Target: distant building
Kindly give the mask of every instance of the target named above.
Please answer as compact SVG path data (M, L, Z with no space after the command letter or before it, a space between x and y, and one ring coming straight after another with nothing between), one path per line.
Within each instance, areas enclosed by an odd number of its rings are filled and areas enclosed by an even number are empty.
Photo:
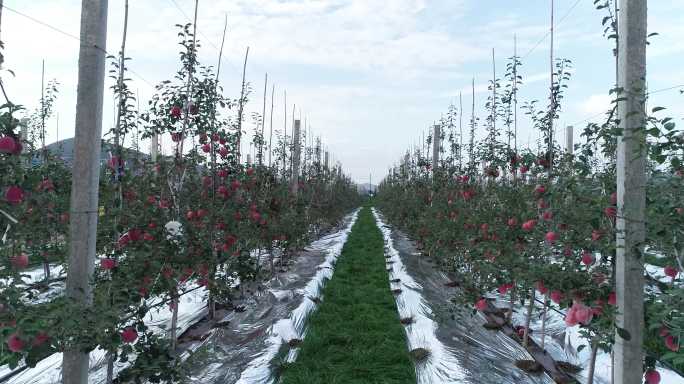
M359 194L364 195L371 195L375 194L377 187L377 186L372 184L366 183L362 184L358 184L357 186L357 190Z
M74 138L69 138L47 145L46 148L53 156L60 158L69 166L73 165L74 153ZM100 160L101 165L107 164L108 161L115 152L115 148L113 144L102 140ZM136 158L142 160L149 160L151 155L125 147L122 150L124 160ZM34 157L33 162L34 164L38 164L42 161L39 149Z

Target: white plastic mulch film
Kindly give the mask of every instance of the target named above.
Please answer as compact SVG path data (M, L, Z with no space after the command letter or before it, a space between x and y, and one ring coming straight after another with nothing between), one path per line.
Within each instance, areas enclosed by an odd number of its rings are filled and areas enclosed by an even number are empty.
M431 352L426 361L416 363L416 372L419 383L554 383L547 374L527 374L515 366L515 361L532 359L523 347L500 331L484 329L485 318L479 312L473 317L473 309L453 304L450 300L458 293L458 289L445 286L451 279L417 252L413 243L403 234L384 224L382 215L374 210L377 223L384 235L386 256L389 256L390 280L400 279L390 283L392 289L402 289L396 299L400 318L412 317L413 322L406 327L409 349L424 348ZM579 334L579 326L566 327L562 312L549 309L547 313L545 346L548 353L557 361L562 361L581 366L583 370L576 377L579 383L586 383L591 350ZM609 354L598 352L594 383L611 384L612 359ZM542 308L538 302L530 326L531 336L538 344L541 340ZM684 384L684 379L676 373L658 365L662 384ZM514 308L513 324L518 326L524 324L526 309L521 307L518 302ZM495 299L498 307L509 307L510 301L493 291L488 297ZM579 345L586 345L578 353Z
M181 356L186 362L190 383L273 383L277 381L277 365L280 358L284 361L295 361L297 348L293 348L284 356L279 356L282 347L294 339L300 340L304 338L306 321L317 305L313 299L319 299L325 282L332 277L334 265L358 215L358 210L344 218L342 229L315 241L296 257L288 269L262 285L256 292L235 303L246 310L239 312L230 312L221 322L230 325L212 330L207 338L190 346ZM36 367L25 369L2 382L10 384L61 384L62 353L56 353L39 362ZM178 331L179 335L206 316L207 291L202 287L180 297L178 308ZM106 352L98 348L90 353L89 383L94 384L106 383ZM162 336L170 327L172 311L164 305L150 311L144 322ZM0 379L12 371L6 366L0 366ZM115 374L129 365L116 362ZM147 305L155 305L161 298L151 298ZM197 353L198 359L190 358ZM196 286L187 286L188 291Z
M194 350L201 358L196 361L189 360L190 382L195 383L258 384L277 383L279 364L296 360L298 349L287 346L293 341L300 341L305 338L307 319L317 307L316 300L325 300L321 296L324 285L332 276L336 261L340 254L358 214L358 210L344 218L343 229L330 234L312 243L299 255L289 269L266 283L261 294L251 297L244 302L245 312L231 312L225 320L230 322L230 327L217 329L203 343L196 346Z
M419 347L425 349L430 353L425 360L416 362L416 375L418 384L439 383L554 383L547 375L530 376L516 368L514 364L517 359L530 359L526 351L511 339L499 332L495 332L484 329L482 325L485 321L481 315L472 316L472 309L454 306L449 300L458 292L444 286L449 280L446 275L435 269L420 257L411 243L402 235L385 225L381 214L374 210L377 224L383 234L388 265L391 270L389 274L391 288L402 290L396 297L397 307L401 318L410 318L414 321L405 327L410 351Z

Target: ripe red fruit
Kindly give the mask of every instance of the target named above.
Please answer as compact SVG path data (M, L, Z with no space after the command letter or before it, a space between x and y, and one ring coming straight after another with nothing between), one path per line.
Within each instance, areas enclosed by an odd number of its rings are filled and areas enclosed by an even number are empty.
M150 222L148 225L148 228L153 229L155 229L157 226L158 225L154 222Z
M205 209L200 209L198 210L197 210L196 214L195 214L198 219L200 219L208 215L208 211Z
M475 192L472 190L464 190L466 191L462 191L461 194L464 200L467 201L471 199L475 196Z
M535 220L529 220L525 222L521 226L523 230L530 231L536 226L537 221Z
M161 272L163 276L167 279L171 279L173 277L174 273L174 272L173 268L166 266L164 266Z
M573 305L567 313L565 320L567 326L573 326L581 323L585 325L589 323L592 319L594 315L592 308L588 307L581 302L582 301L574 300Z
M246 169L246 173L249 177L250 176L254 175L254 169L250 167Z
M29 257L26 253L22 253L20 254L12 257L11 260L11 264L18 269L22 269L27 267L29 263Z
M177 118L176 119L181 117L182 111L180 107L178 106L173 106L171 109L170 113L173 118Z
M543 295L544 295L548 292L548 288L545 287L543 283L543 281L539 281L535 284L535 288Z
M549 206L547 202L542 198L539 198L537 202L537 208L541 210L542 209L547 209Z
M14 353L18 353L22 351L23 350L25 346L25 342L21 339L17 333L15 333L10 335L7 339L7 344L10 351Z
M191 210L188 210L186 214L186 218L189 220L194 220L195 218L195 212Z
M666 266L664 269L664 271L665 275L674 279L676 278L679 272L677 268L670 266Z
M217 188L217 193L222 196L225 200L229 195L230 193L227 187L223 185L222 185Z
M616 208L611 206L612 207L607 207L604 209L604 213L607 217L612 219L616 217L617 213L617 209Z
M115 268L116 266L116 260L109 258L104 258L100 260L100 267L105 270L110 270Z
M545 211L544 213L543 211L542 218L544 220L549 221L553 219L553 212L551 211Z
M524 174L528 172L529 171L529 167L528 167L524 165L520 167L520 170L521 174Z
M143 234L142 230L137 228L132 228L134 229L131 229L127 232L129 236L131 241L138 241L142 239Z
M143 236L143 239L146 241L154 241L154 236L152 234L145 232Z
M505 283L507 284L503 284L498 287L498 291L501 295L505 295L509 290L513 288L514 284L512 283Z
M517 326L514 328L519 338L523 340L526 328L527 327L522 326ZM528 330L528 335L532 333L532 330Z
M475 305L475 308L480 311L484 311L488 306L486 299L482 298L478 300Z
M172 141L177 143L181 141L182 140L182 136L181 133L172 132L171 135Z
M45 192L54 191L55 188L53 182L49 179L44 179L39 183L38 188L37 186L38 191L43 191Z
M5 194L5 198L8 203L13 204L18 204L22 202L24 198L24 192L20 187L16 186L10 186L7 190Z
M235 191L241 187L241 184L239 180L233 180L231 183L231 188L234 192Z
M617 304L617 297L616 292L611 292L608 297L608 304L614 306L618 305Z
M554 303L559 304L563 300L564 296L564 295L562 292L558 291L552 291L550 294L550 298Z
M261 215L260 213L255 211L251 211L250 214L251 219L255 222L255 223L260 221L261 219Z
M551 244L555 243L559 238L559 236L556 232L550 231L546 233L545 238L546 241Z
M221 169L217 171L217 176L221 178L226 178L228 175L228 171L224 169Z
M202 145L202 151L206 153L212 152L211 151L211 145L209 143Z
M644 379L646 384L659 384L661 380L661 376L660 376L659 372L653 369L650 369L646 371L644 375Z
M508 218L507 225L510 227L515 227L517 224L517 219L515 218L510 218L509 220Z
M669 335L665 337L665 346L669 349L674 352L678 352L679 350L679 344L677 338L671 335Z
M120 335L123 342L128 343L133 343L138 337L137 331L136 331L134 327L126 327L121 333Z
M121 248L125 247L131 240L129 233L124 233L119 239L117 243L118 247Z
M592 230L592 234L591 235L592 241L596 241L600 240L603 236L603 235L602 231L598 230Z
M534 192L538 194L542 194L546 192L546 190L545 186L541 185L537 185L535 188Z
M594 258L592 254L590 252L586 251L582 253L582 263L585 265L590 265L594 262Z
M221 146L219 150L219 155L223 158L227 157L227 156L229 153L228 149L224 146Z
M47 333L43 332L39 332L34 338L32 344L33 346L38 347L42 345L50 339L49 335Z
M0 153L12 154L15 153L17 142L15 139L9 136L5 136L1 138L0 139Z

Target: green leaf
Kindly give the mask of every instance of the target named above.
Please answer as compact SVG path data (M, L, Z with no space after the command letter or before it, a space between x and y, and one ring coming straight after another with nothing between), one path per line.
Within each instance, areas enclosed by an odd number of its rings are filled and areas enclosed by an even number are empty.
M619 336L626 341L627 341L631 340L631 336L629 332L623 328L617 327L616 326L616 331Z

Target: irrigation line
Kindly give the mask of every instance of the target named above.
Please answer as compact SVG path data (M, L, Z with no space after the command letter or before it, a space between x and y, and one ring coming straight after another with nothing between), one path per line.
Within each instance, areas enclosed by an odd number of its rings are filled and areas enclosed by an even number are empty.
M22 12L18 11L3 4L1 7L15 14L23 17L54 31L78 41L83 44L83 41L79 37L54 26ZM134 71L129 68L126 68L129 72L137 77L149 86L153 88L156 88L152 83ZM109 56L114 56L101 47L95 45L95 48L103 52Z
M673 86L660 89L659 89L646 93L647 96L650 95L664 92L676 89L684 88L684 84L680 84ZM599 113L598 113L588 117L584 119L571 124L569 125L575 126L573 125L581 124L601 115L602 115L608 112L609 111L604 111Z
M229 58L224 55L222 50L215 44L203 33L198 28L197 33L203 37L207 43L213 47L224 59L228 65L230 65L233 69L237 70L238 68L231 62ZM187 14L179 5L175 0L169 0L187 20L192 23L192 20Z
M581 1L582 0L577 0L559 20L552 28L557 29L558 27L571 13ZM522 55L521 59L524 59L532 53L546 38L550 36L551 32L551 30L550 30L527 52L523 57Z

